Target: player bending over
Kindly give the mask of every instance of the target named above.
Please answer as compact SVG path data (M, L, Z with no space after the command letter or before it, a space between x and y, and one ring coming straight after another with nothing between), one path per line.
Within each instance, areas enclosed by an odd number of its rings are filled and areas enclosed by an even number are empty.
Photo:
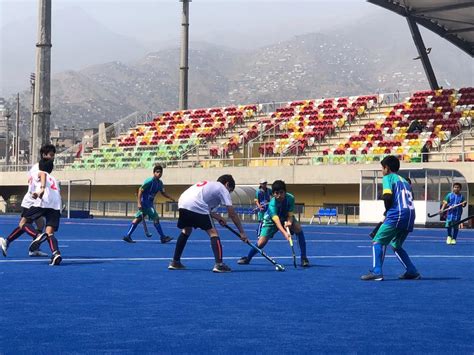
M405 251L402 246L409 233L413 231L415 216L415 211L411 186L403 177L397 174L400 167L400 163L398 158L390 155L385 157L381 162L383 175L383 193L382 197L385 207L385 219L372 241L373 257L373 267L368 274L361 276L362 280L383 281L383 276L382 269L386 246L390 244L393 249L395 254L407 271L398 277L401 279L419 279L421 276Z
M306 268L310 265L307 257L305 236L300 223L295 219L294 212L295 200L294 196L286 191L286 185L284 181L280 180L276 180L271 187L273 197L270 201L263 220L263 224L257 245L261 250L275 234L279 230L288 241L292 235L287 233L286 228L289 227L291 233L296 233L301 252L301 265ZM251 248L247 255L238 260L238 264L249 264L254 255L258 252Z
M166 198L174 202L176 201L165 192L163 182L160 180L163 174L163 170L162 166L158 165L153 168L153 177L146 179L139 189L137 199L138 210L131 224L127 233L123 238L123 240L129 243L135 243L135 241L130 237L137 227L147 215L150 220L152 220L155 227L160 236L161 243L166 243L172 240L173 238L165 235L161 227L158 214L154 206L154 200L157 193L159 192ZM152 234L146 234L149 238Z
M181 232L177 240L173 259L167 269L174 270L186 269L180 260L188 239L194 228L199 228L205 231L209 235L212 249L215 260L215 264L212 271L217 273L230 272L231 270L223 261L223 255L221 242L217 231L213 223L212 218L216 219L222 226L226 225L226 221L218 214L212 211L220 205L226 206L228 215L239 230L241 240L246 243L248 239L246 235L239 217L233 208L230 193L235 189L235 181L231 175L221 175L216 182L212 181L202 181L190 187L182 193L178 201L179 217L177 225Z

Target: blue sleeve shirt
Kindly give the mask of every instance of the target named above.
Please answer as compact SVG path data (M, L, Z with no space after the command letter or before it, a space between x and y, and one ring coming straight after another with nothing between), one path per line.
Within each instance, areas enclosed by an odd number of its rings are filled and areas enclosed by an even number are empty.
M146 179L140 187L143 191L141 198L141 203L143 208L148 208L153 207L155 197L158 192L164 192L164 186L161 180L159 178L158 180L152 177Z
M410 184L402 177L397 174L394 173L384 176L382 180L383 188L383 194L392 194L393 202L391 208L387 211L384 223L398 229L410 232L413 231L415 216L415 210L412 191Z
M465 201L464 196L460 194L455 194L451 192L445 196L444 201L447 202L447 208L454 205L459 204ZM447 212L447 220L450 221L459 221L461 218L463 209L462 205L452 209Z

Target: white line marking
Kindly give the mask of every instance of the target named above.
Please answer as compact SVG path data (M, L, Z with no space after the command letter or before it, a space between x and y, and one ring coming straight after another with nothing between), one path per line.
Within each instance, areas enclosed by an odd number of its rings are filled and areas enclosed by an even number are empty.
M371 242L369 238L360 240L359 239L349 240L325 239L306 239L306 243L365 243L370 244ZM121 239L82 239L81 240L79 236L78 239L64 239L58 238L59 242L97 242L126 243ZM407 242L418 243L445 243L444 237L442 238L434 238L431 240L426 240L408 239ZM149 240L145 239L134 239L136 243L150 243L161 244L158 239L153 239ZM466 244L470 244L474 243L474 240L464 240L457 238L458 243ZM221 239L221 242L230 243L243 243L237 239L233 239L229 240ZM190 239L187 243L209 243L209 240L194 240ZM287 240L272 240L271 244L278 243L287 243ZM26 242L31 243L31 241L25 240L16 240L15 243L20 242Z
M119 258L112 258L106 257L104 258L64 258L63 261L70 262L86 262L109 261L170 261L172 257L155 257ZM372 255L349 255L345 256L337 255L324 255L322 256L308 256L309 259L352 259L350 258L361 259L372 258ZM428 258L469 259L474 258L474 255L410 255L411 258ZM7 260L0 260L0 263L17 263L40 262L45 262L45 259L9 259ZM214 260L214 257L188 257L186 258L182 258L182 260ZM274 259L292 259L292 256L275 256ZM226 260L237 260L241 257L225 257ZM389 255L388 258L395 258L395 255ZM264 260L263 256L255 258Z

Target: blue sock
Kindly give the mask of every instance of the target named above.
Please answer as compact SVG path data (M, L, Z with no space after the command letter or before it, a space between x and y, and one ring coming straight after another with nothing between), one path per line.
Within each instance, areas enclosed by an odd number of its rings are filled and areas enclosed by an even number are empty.
M448 236L452 236L452 227L447 227L447 234Z
M248 260L250 261L255 255L255 254L259 253L254 249L252 248L251 247L247 256ZM255 245L258 247L256 244Z
M459 231L459 228L453 227L453 233L452 238L455 239L456 239Z
M375 274L382 274L382 266L384 250L383 245L379 243L374 243L373 246L373 268L372 272Z
M413 274L417 273L417 269L411 261L407 253L404 249L400 247L401 248L395 249L394 250L394 251L397 257L402 264L406 269L407 273Z
M154 222L154 225L161 238L161 239L165 238L164 232L163 231L159 222Z
M127 236L130 237L135 230L139 223L140 222L135 223L135 224L132 222L127 233Z
M302 229L301 232L296 234L296 235L298 239L298 243L300 248L301 254L301 258L306 257L306 243L304 233Z
M263 225L263 221L261 221L258 223L257 230L257 236L259 236Z

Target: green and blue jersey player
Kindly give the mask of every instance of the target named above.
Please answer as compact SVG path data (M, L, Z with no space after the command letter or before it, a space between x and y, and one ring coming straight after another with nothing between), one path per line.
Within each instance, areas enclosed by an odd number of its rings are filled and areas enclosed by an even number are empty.
M403 279L419 279L421 276L405 251L402 246L409 233L413 231L415 218L415 210L412 191L410 183L404 178L397 174L400 167L400 163L398 158L394 156L387 156L381 161L383 176L382 182L383 186L383 193L382 197L385 207L385 219L383 223L372 240L373 258L373 267L368 274L361 276L361 280L367 280L382 281L383 277L382 268L387 245L391 246L395 254L407 271L398 278Z
M446 244L451 245L455 245L458 234L459 228L458 224L453 225L453 223L460 221L462 216L462 212L467 203L464 198L464 196L460 193L462 186L459 182L454 183L452 188L452 192L448 193L443 200L441 210L457 205L460 205L451 209L447 212L446 222L447 234Z
M272 190L267 187L267 183L266 179L261 179L259 187L256 192L255 201L257 207L258 215L258 220L257 235L260 235L261 229L263 225L263 220L272 196Z
M154 206L154 200L157 193L159 192L166 198L175 203L175 199L170 196L165 192L163 183L161 179L163 172L162 166L158 165L153 168L153 177L147 178L139 189L137 199L138 210L128 230L127 234L123 238L123 240L129 243L134 243L134 240L130 237L136 228L146 216L152 221L160 237L161 243L166 243L172 240L173 238L165 235L161 227L158 214ZM151 237L151 234L147 234L147 237Z
M272 193L272 197L269 203L263 219L263 223L257 244L258 248L262 249L279 230L288 241L292 236L286 230L287 226L291 233L295 233L298 239L298 243L300 247L301 255L301 265L308 268L309 262L306 252L306 243L304 233L300 224L294 215L295 203L295 199L293 195L287 192L286 183L281 180L276 180L272 185L271 189ZM239 259L238 264L249 264L254 255L257 253L255 249L251 249L247 255Z

